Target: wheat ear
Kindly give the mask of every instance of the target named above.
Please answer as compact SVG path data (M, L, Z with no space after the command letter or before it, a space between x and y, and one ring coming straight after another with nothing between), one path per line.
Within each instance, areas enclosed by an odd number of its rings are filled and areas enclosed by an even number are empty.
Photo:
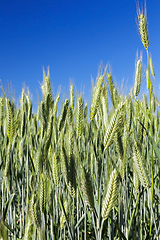
M74 96L73 89L73 85L71 85L70 88L70 105L73 110L74 108Z
M118 177L116 169L112 172L112 173L110 177L110 180L108 186L107 192L102 202L102 216L105 221L108 217L112 209L116 204L118 199L118 193L119 189L118 184L119 186L118 181Z
M82 176L81 179L81 185L82 191L84 195L84 200L85 198L86 203L89 207L92 212L94 209L94 202L93 191L91 179L91 176L89 172L86 172L86 171L82 166L81 171Z
M100 97L102 88L102 86L104 78L104 74L98 79L97 84L95 88L95 90L93 94L93 97L91 105L90 114L90 120L92 121L95 116L96 115L99 104Z
M147 90L149 90L150 86L150 74L147 68L146 73L146 78L147 86Z
M65 104L64 102L63 106L59 119L58 126L58 130L61 131L64 126L64 125L66 118L68 108L69 102L68 100L65 100Z
M46 176L42 173L40 177L39 188L40 205L40 210L43 214L44 213L46 208L47 194L47 185Z
M136 63L135 76L134 92L134 95L137 97L140 91L141 81L142 66L142 54L140 58Z
M57 187L59 184L58 169L58 166L56 154L54 151L53 158L53 168L52 169L54 182L56 185Z
M7 132L9 140L12 141L15 133L15 123L13 113L12 107L10 102L7 98L6 100L6 104L7 114Z
M37 229L40 229L41 224L41 220L38 213L37 209L37 205L35 201L34 200L34 195L33 195L30 202L30 212L32 219L32 221L35 225Z
M138 19L139 31L142 43L147 51L148 47L149 47L148 29L147 17L146 10L146 5L145 8L145 13L143 13L143 8L142 11L140 9L138 5L137 12Z
M133 156L134 164L136 171L138 175L138 177L143 186L148 189L149 185L149 182L147 174L145 169L143 165L142 159L139 148L138 147L136 140L133 147Z
M153 64L152 59L152 57L150 57L150 68L152 76L155 77L155 73Z
M83 98L79 97L77 103L77 116L76 121L77 119L76 124L77 136L80 138L82 136L83 126L83 104L82 99Z
M116 132L118 132L120 128L121 125L122 127L123 119L123 110L124 102L123 102L119 104L113 116L109 126L108 126L104 139L104 146L106 150L110 145L112 142Z
M109 86L111 97L113 106L115 106L114 103L114 95L113 97L114 86L111 74L107 73L108 84Z

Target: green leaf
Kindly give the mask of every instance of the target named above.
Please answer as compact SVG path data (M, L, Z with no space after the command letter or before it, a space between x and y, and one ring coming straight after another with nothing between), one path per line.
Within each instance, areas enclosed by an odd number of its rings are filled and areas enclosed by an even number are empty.
M14 193L10 195L9 199L6 204L3 211L3 216L2 217L3 221L5 221L6 215L11 204L14 198L15 194L16 193Z

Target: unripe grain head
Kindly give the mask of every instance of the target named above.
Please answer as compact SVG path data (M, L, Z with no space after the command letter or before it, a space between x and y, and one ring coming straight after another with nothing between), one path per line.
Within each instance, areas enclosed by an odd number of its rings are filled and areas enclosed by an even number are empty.
M143 8L141 11L139 6L138 5L137 9L138 23L139 31L142 43L147 51L149 45L148 32L147 16L146 11L146 5L145 8L145 13L143 13Z
M150 68L152 76L155 77L155 73L153 64L152 59L152 57L150 57Z
M135 78L134 91L134 95L137 97L140 91L141 81L142 67L142 55L141 55L139 60L137 60L135 70Z

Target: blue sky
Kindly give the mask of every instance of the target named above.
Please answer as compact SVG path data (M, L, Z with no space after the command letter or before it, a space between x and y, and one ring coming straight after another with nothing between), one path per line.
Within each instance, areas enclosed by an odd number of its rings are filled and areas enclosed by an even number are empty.
M98 72L98 68L101 63L104 67L108 62L110 64L114 81L120 90L123 81L123 90L126 94L134 84L134 76L136 52L143 52L144 72L146 65L146 52L139 38L136 22L136 0L130 0L67 0L30 0L26 1L20 0L0 0L0 79L5 90L10 82L15 93L16 99L20 98L21 91L23 86L29 87L30 92L33 96L33 106L36 107L37 101L37 91L41 97L40 83L43 79L42 66L46 69L50 66L50 75L54 93L55 96L58 90L61 90L61 98L69 96L69 90L70 82L72 82L79 93L83 91L85 100L89 102L91 98L91 75L95 81ZM160 1L158 0L150 1L146 1L149 32L149 51L152 55L156 78L156 90L158 95L159 90L160 68ZM146 84L143 71L142 86L141 91L146 91ZM140 5L144 3L140 0Z

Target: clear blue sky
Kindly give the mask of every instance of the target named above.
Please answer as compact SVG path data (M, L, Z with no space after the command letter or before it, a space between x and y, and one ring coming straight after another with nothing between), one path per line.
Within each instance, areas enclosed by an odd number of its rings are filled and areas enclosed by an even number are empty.
M40 83L43 79L42 66L47 70L48 65L50 68L51 81L55 96L60 88L62 97L68 97L69 93L70 80L75 85L78 92L84 91L84 97L89 103L91 96L91 76L96 79L98 68L101 63L105 66L109 61L111 68L113 78L119 89L124 78L124 84L123 82L125 92L133 86L134 82L135 59L137 50L143 52L144 65L143 70L145 70L146 60L146 53L138 34L136 22L136 0L49 0L0 0L0 78L5 90L9 81L12 85L12 88L15 90L16 98L19 99L23 85L27 86L33 96L33 103L35 108L37 101L37 90L41 97ZM149 32L149 51L152 55L156 75L157 93L159 92L160 68L160 0L146 0ZM143 73L142 91L146 89L146 84ZM145 3L140 0L140 4Z

